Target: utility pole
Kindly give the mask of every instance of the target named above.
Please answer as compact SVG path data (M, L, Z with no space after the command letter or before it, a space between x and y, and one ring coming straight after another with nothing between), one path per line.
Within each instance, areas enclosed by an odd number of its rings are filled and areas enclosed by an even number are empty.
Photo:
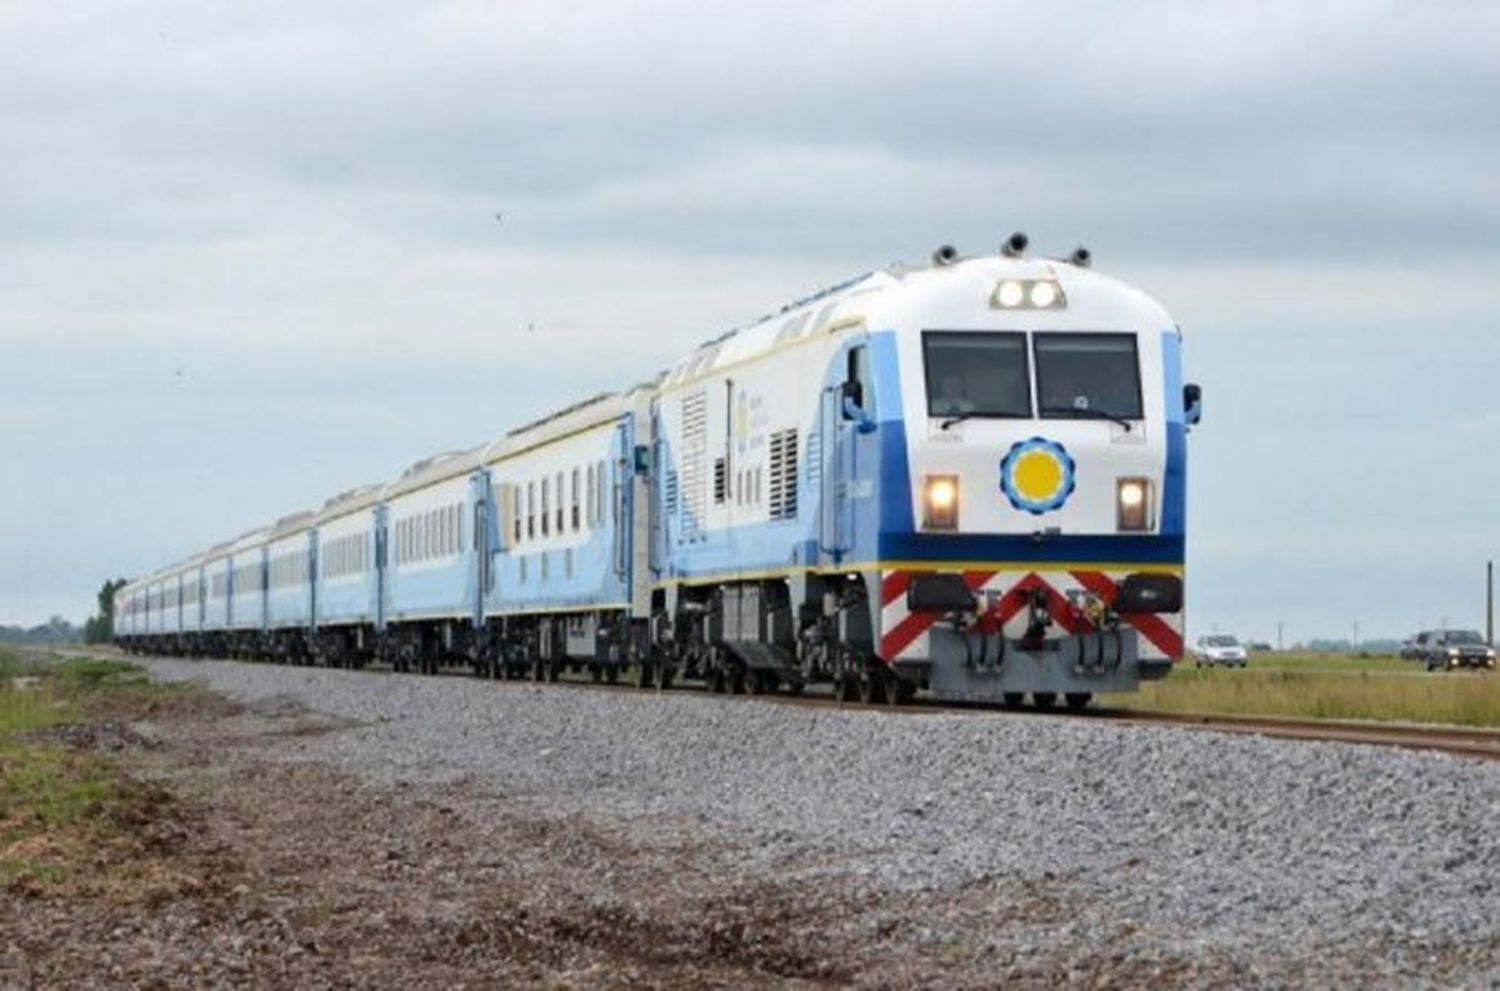
M1352 648L1356 653L1359 648L1359 621L1355 619L1352 625Z
M1278 620L1277 627L1277 648L1278 652L1284 651L1284 628L1282 620Z
M1486 632L1486 640L1493 647L1495 642L1494 631L1494 613L1495 609L1494 592L1494 562L1490 560L1487 564L1486 615L1487 619Z

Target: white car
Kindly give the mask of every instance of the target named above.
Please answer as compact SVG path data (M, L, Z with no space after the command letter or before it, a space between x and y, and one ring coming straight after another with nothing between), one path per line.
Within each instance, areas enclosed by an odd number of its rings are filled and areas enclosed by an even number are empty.
M1210 634L1198 638L1193 653L1195 666L1214 665L1246 667L1248 662L1248 655L1246 649L1235 636L1224 634Z

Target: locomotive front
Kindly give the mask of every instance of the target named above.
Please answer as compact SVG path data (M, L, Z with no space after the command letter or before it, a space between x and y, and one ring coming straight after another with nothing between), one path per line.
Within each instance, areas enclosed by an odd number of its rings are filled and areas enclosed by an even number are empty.
M1084 253L1064 261L1026 259L1015 244L1002 256L962 260L940 250L932 267L909 281L882 323L892 328L904 429L905 473L887 445L884 525L880 529L879 654L906 678L923 682L940 698L1032 698L1044 706L1060 696L1081 705L1095 692L1132 691L1141 679L1162 677L1182 655L1186 431L1198 415L1199 391L1181 380L1179 331L1164 309L1142 293L1090 270Z

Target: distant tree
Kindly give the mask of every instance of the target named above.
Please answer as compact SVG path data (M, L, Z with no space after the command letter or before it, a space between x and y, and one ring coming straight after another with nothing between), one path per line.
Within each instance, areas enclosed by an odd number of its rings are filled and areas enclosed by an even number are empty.
M114 599L116 592L125 586L126 580L122 579L108 580L102 585L98 593L98 613L87 621L84 628L84 641L90 643L106 643L112 640Z

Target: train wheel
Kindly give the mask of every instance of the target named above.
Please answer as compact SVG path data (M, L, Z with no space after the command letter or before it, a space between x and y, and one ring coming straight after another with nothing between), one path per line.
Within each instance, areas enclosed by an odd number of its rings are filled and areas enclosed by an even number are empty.
M708 678L710 691L715 694L725 694L728 684L725 672L722 667L716 666L710 673Z
M655 666L655 682L656 688L662 691L669 690L672 686L674 675L673 667L667 663L660 663Z
M603 679L603 668L598 662L590 662L588 668L591 682L595 684L601 683Z
M858 696L860 703L868 705L877 704L885 700L884 672L872 670L866 672L858 677Z
M892 674L886 685L886 702L893 707L905 706L911 703L915 697L916 685Z
M605 669L605 678L608 684L612 685L617 683L619 679L620 668L618 664L610 663Z
M850 703L858 700L859 692L856 676L847 672L836 675L835 694L838 700L843 703Z
M655 665L648 660L642 660L638 663L635 683L638 688L650 688L655 686Z
M737 695L744 695L747 690L747 670L742 666L736 663L728 674L728 682L730 693Z
M1092 693L1067 693L1065 697L1065 701L1068 708L1073 711L1082 711L1088 706L1092 698Z
M1002 703L1005 707L1014 709L1022 706L1024 702L1025 696L1023 692L1004 692L1002 695Z
M1054 707L1056 703L1056 694L1052 692L1033 692L1032 697L1033 705L1038 709L1050 709Z

